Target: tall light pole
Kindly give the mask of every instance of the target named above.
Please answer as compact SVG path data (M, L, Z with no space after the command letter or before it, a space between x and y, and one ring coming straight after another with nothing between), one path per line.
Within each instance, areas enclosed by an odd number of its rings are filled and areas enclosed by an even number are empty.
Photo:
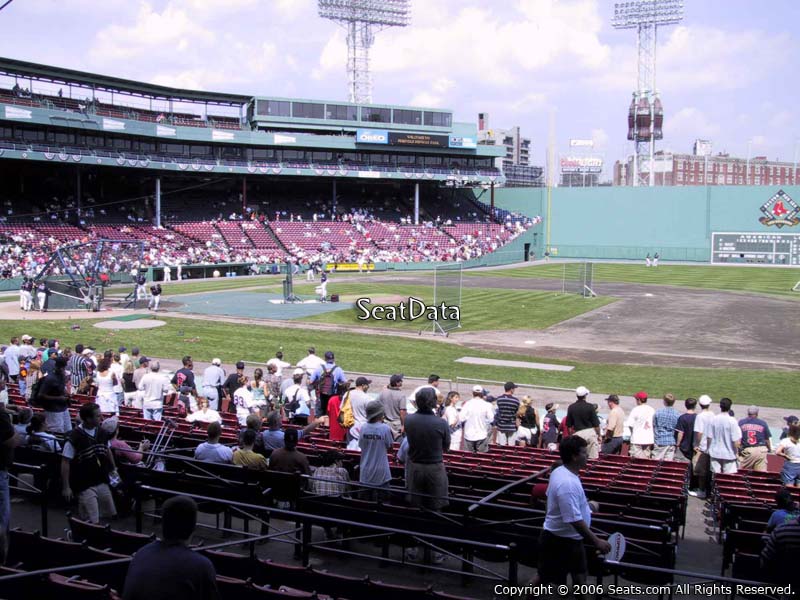
M658 27L680 23L683 18L683 0L631 0L615 3L612 26L617 29L636 29L638 58L637 69L637 87L629 108L628 125L628 139L634 141L636 147L633 168L633 186L642 184L655 186L655 170L654 159L656 139L662 139L663 109L655 87L656 77L656 52ZM645 181L641 176L641 168L645 158L649 156L649 178Z
M347 62L349 101L358 104L372 103L372 89L369 52L374 42L374 35L377 31L390 27L404 27L410 23L410 0L318 0L318 16L339 22L347 29L347 43L348 55Z

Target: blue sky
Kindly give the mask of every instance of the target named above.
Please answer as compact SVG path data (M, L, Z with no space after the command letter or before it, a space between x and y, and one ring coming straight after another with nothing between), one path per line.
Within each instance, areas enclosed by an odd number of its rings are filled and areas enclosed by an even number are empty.
M635 33L615 30L609 25L614 2L607 0L412 0L412 25L379 33L373 52L374 102L452 108L458 121L476 121L478 111L490 112L492 127L519 125L533 141L533 160L540 165L545 160L549 115L554 111L556 139L560 152L567 152L569 138L593 138L607 165L631 151L626 135L626 112L635 83ZM316 0L16 0L0 13L0 55L168 85L251 94L327 99L346 99L344 29L317 16ZM715 150L746 156L748 140L752 140L752 154L792 160L800 133L791 108L800 90L797 75L798 41L791 28L800 22L800 3L795 0L685 0L685 22L660 32L657 84L665 107L665 138L660 148L687 153L696 137L711 138Z

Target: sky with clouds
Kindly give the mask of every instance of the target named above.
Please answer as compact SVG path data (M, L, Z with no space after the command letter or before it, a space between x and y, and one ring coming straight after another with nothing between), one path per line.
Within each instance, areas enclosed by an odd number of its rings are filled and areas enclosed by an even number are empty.
M476 122L478 112L489 112L492 127L520 126L532 140L534 163L543 164L552 114L559 151L567 152L570 138L592 138L608 164L632 151L625 138L627 109L636 79L635 32L611 28L612 0L412 0L412 25L379 32L372 51L374 102L452 108L455 120ZM2 56L173 86L259 95L336 100L346 99L346 32L335 23L317 17L316 0L16 0L0 13L0 52ZM657 85L665 108L664 140L660 148L689 153L695 137L711 138L716 151L745 156L751 140L752 154L792 161L800 134L791 108L800 90L797 74L800 40L791 33L800 19L798 0L685 0L684 23L659 32Z

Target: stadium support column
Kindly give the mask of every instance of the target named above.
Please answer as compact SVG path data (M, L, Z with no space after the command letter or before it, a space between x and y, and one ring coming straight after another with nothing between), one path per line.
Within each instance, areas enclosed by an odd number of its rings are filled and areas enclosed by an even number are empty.
M161 227L161 178L156 176L155 185L155 227Z
M332 190L331 205L331 221L335 218L337 203L337 183L336 179L332 179L332 185L331 192Z
M494 182L491 182L490 189L490 216L493 221L497 220L496 219L495 210L495 186Z
M414 224L417 225L419 224L419 183L415 181L414 188Z
M80 166L76 166L76 180L75 193L77 214L77 218L76 222L79 223L81 219L82 205L81 173Z
M247 211L247 179L244 175L242 183L242 211L243 219Z

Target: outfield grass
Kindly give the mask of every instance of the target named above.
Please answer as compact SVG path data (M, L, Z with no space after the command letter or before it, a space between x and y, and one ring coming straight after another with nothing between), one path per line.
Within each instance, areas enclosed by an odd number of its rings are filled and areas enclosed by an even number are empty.
M753 292L787 296L800 299L800 293L792 292L792 288L800 279L800 269L790 268L674 265L662 265L656 268L648 268L642 264L594 263L594 281L666 285L684 287ZM508 269L502 269L486 271L464 271L464 275L479 277L562 278L563 263L551 263L543 265L533 265Z
M305 356L308 345L315 345L320 351L331 349L336 352L337 361L346 371L388 373L401 372L408 376L425 377L433 371L444 378L464 377L571 388L586 384L593 392L630 394L644 388L652 395L660 395L668 391L682 397L707 393L713 397L730 396L737 403L796 408L796 393L800 380L797 372L764 371L737 369L707 369L673 368L578 363L541 359L545 362L576 365L572 372L541 372L524 369L454 363L455 359L465 356L520 360L520 355L476 350L426 339L411 339L365 334L292 329L263 328L210 321L166 318L167 325L156 329L115 331L101 330L91 327L92 321L80 321L81 330L72 331L70 321L44 321L24 323L17 321L0 321L0 338L8 339L13 335L26 334L59 338L64 346L82 342L100 349L115 348L121 344L141 347L143 354L157 357L178 358L188 353L197 360L208 361L217 355L229 364L239 359L263 362L281 348L290 362Z
M540 291L464 288L462 292L461 313L462 331L479 331L505 329L526 330L540 330L613 302L615 298L605 297L584 299L576 295L557 295L552 292ZM413 296L427 302L433 302L432 286L373 283L336 283L335 292L341 295L354 295L379 298L391 295L406 297ZM328 323L358 327L375 327L399 330L416 331L431 324L425 317L411 321L380 321L370 320L362 321L356 318L364 313L355 308L307 317L303 321ZM296 291L301 294L313 294L314 284L295 286Z

